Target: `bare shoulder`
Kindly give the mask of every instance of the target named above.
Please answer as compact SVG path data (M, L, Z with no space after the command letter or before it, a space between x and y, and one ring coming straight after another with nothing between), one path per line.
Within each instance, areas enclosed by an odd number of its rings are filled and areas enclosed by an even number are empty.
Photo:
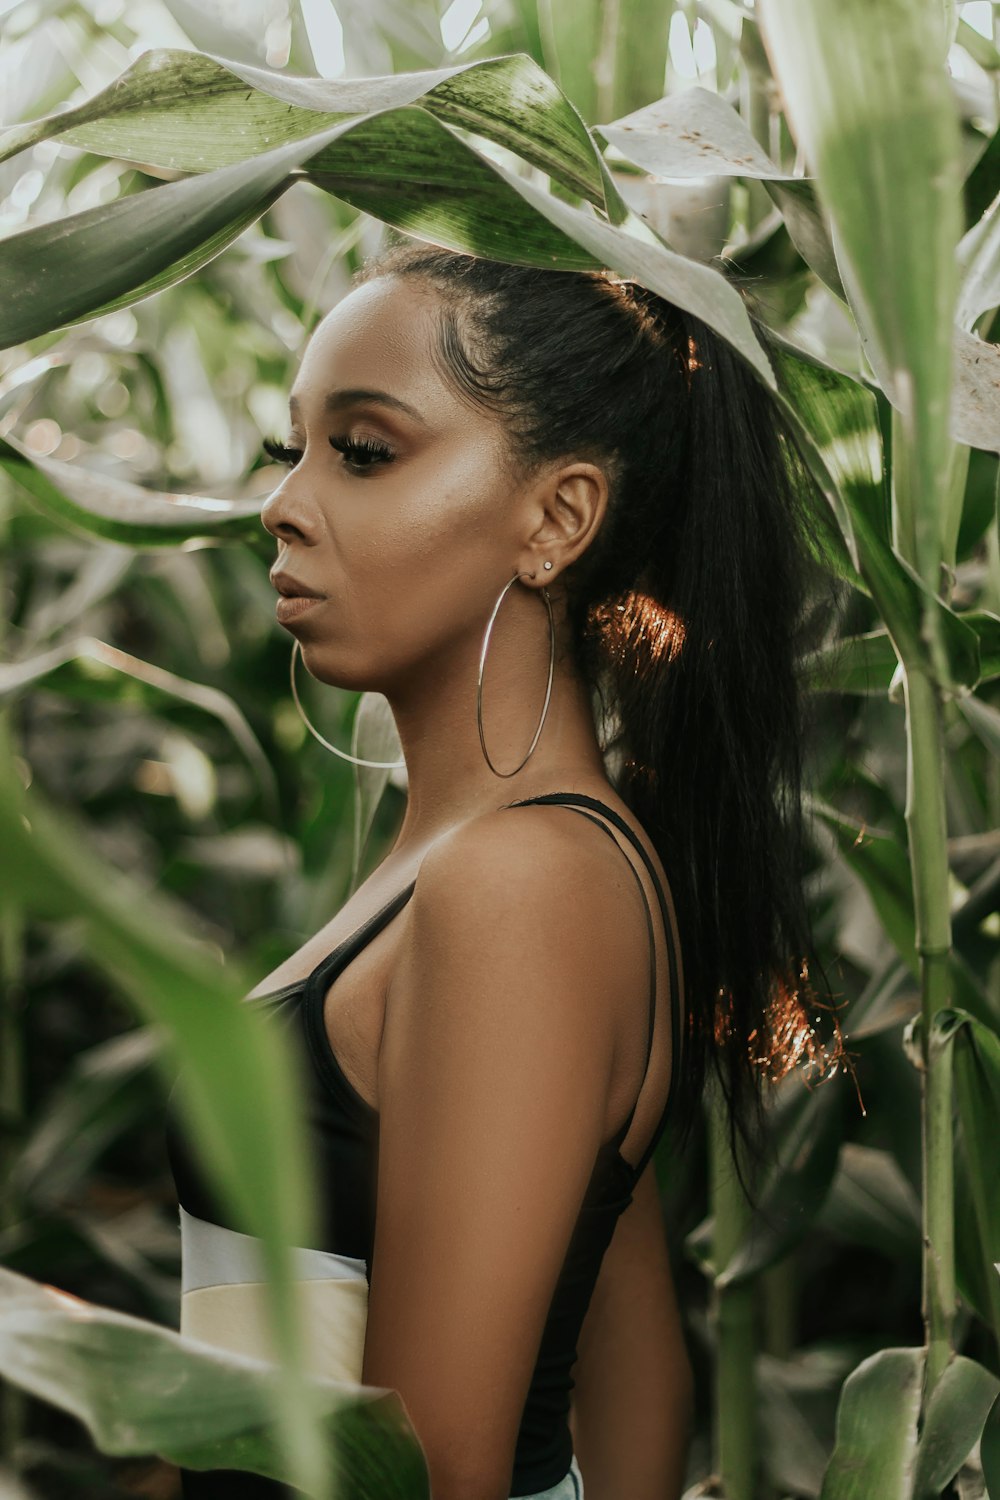
M578 1026L590 1018L598 1029L616 1025L623 1004L643 983L648 963L642 898L614 841L581 817L570 818L560 806L536 804L492 810L462 823L440 838L424 858L416 880L406 932L401 940L401 967L417 965L425 975L462 970L468 986L484 994L504 988L506 1014L515 1021L519 1006L531 1006L543 992L551 1015L563 1023L569 1013Z
M547 880L558 877L560 884L549 893L555 899L568 883L582 897L595 892L595 880L613 868L616 859L607 839L577 816L570 819L560 805L533 804L526 807L511 806L489 811L457 825L435 843L421 865L415 895L423 888L423 895L461 895L471 879L484 887L513 881L512 896L531 888L536 896Z

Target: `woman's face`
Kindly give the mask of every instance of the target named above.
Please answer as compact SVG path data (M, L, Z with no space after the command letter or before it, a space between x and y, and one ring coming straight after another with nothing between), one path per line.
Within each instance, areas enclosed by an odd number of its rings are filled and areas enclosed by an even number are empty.
M477 645L496 596L523 556L525 515L519 516L503 459L503 434L497 419L471 409L439 374L433 353L439 297L428 283L388 275L356 287L322 321L310 340L291 393L289 446L294 466L262 507L261 522L278 540L277 569L325 596L285 623L298 640L309 670L316 678L344 687L389 692L395 683L414 687L424 673L467 658L470 639ZM368 451L342 453L330 441L369 444Z

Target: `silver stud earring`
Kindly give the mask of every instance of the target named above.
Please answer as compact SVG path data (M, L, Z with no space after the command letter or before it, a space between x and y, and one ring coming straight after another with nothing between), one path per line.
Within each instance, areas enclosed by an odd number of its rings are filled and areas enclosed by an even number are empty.
M543 564L544 570L550 570L553 566L552 562L547 560Z

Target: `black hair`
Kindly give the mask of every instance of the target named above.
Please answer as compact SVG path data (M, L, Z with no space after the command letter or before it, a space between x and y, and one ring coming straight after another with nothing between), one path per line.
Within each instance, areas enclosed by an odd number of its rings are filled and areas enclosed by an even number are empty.
M804 1059L823 1070L825 1049L818 1039L819 1010L834 1014L808 981L809 963L818 968L803 883L808 852L801 799L806 698L798 673L810 586L823 577L818 540L805 494L809 473L772 397L749 363L700 319L611 271L566 271L508 263L391 237L352 277L355 285L386 275L422 278L442 296L436 360L459 394L503 418L513 472L571 455L600 462L609 480L608 506L595 540L563 573L572 651L613 740L604 744L609 780L648 833L663 863L677 910L686 991L682 1064L674 1085L678 1145L688 1138L712 1064L727 1105L730 1144L743 1187L755 1202L737 1155L736 1132L758 1166L765 1134L764 1079L775 1081ZM747 306L753 328L767 349L768 331Z

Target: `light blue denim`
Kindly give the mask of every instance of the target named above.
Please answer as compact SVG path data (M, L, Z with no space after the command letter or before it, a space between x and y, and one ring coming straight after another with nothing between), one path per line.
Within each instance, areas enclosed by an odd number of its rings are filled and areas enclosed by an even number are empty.
M574 1454L569 1472L555 1486L528 1496L519 1497L519 1500L583 1500L584 1494L582 1475Z

